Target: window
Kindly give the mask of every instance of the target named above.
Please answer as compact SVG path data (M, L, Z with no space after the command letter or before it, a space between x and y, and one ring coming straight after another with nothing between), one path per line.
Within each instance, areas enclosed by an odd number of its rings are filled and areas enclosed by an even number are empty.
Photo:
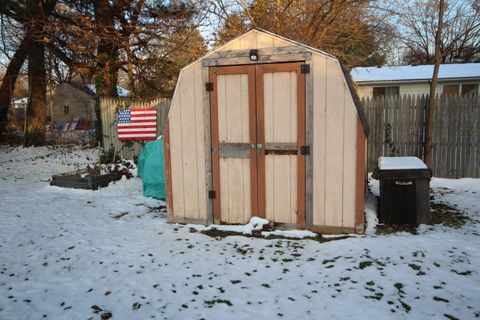
M455 84L451 85L444 85L443 88L443 94L446 95L450 95L450 96L454 95L458 95L459 94L459 90L460 86L461 85Z
M67 115L69 114L69 106L64 106L64 114Z
M390 87L374 87L373 90L373 95L374 97L389 96L398 96L399 94L399 87L397 86L394 86Z
M465 83L467 84L445 84L443 87L443 94L448 95L457 95L461 94L463 96L467 96L478 94L478 84L476 83L469 83L471 84Z
M478 84L462 84L462 95L465 96L477 95L478 93Z

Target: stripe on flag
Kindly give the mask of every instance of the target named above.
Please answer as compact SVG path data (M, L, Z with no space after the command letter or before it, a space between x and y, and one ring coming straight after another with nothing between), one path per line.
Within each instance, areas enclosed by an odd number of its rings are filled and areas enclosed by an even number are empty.
M117 115L117 120L118 136L119 140L155 140L157 135L156 132L157 111L155 106L151 108L136 108L120 110Z

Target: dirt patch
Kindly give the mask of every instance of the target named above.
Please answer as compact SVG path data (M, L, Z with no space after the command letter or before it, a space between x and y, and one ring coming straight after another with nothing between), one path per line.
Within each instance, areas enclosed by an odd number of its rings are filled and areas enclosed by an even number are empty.
M431 222L427 225L435 225L442 224L442 225L454 228L459 228L465 225L471 219L463 212L457 208L441 202L431 202ZM414 235L417 234L417 225L395 225L379 224L376 229L376 234L384 235L385 234L390 234L400 232L408 232Z
M465 213L454 207L443 203L432 203L431 206L432 219L431 223L432 225L441 224L451 227L455 228L459 228L466 224L470 219Z

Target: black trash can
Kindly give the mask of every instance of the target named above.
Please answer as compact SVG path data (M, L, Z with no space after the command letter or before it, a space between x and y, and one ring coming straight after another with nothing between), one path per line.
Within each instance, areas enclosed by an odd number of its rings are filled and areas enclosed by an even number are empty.
M380 200L379 217L380 221L386 224L422 224L430 222L430 188L429 183L432 175L430 170L423 161L415 157L380 157L378 161L378 168L375 169L373 177L379 180L380 184Z

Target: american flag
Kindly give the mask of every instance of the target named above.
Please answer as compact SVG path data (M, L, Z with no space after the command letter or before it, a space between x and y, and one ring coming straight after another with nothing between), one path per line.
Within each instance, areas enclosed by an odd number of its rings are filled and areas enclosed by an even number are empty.
M156 140L156 113L157 115L156 107L152 107L150 108L135 108L122 110L118 112L117 124L118 130L118 136L119 140Z

